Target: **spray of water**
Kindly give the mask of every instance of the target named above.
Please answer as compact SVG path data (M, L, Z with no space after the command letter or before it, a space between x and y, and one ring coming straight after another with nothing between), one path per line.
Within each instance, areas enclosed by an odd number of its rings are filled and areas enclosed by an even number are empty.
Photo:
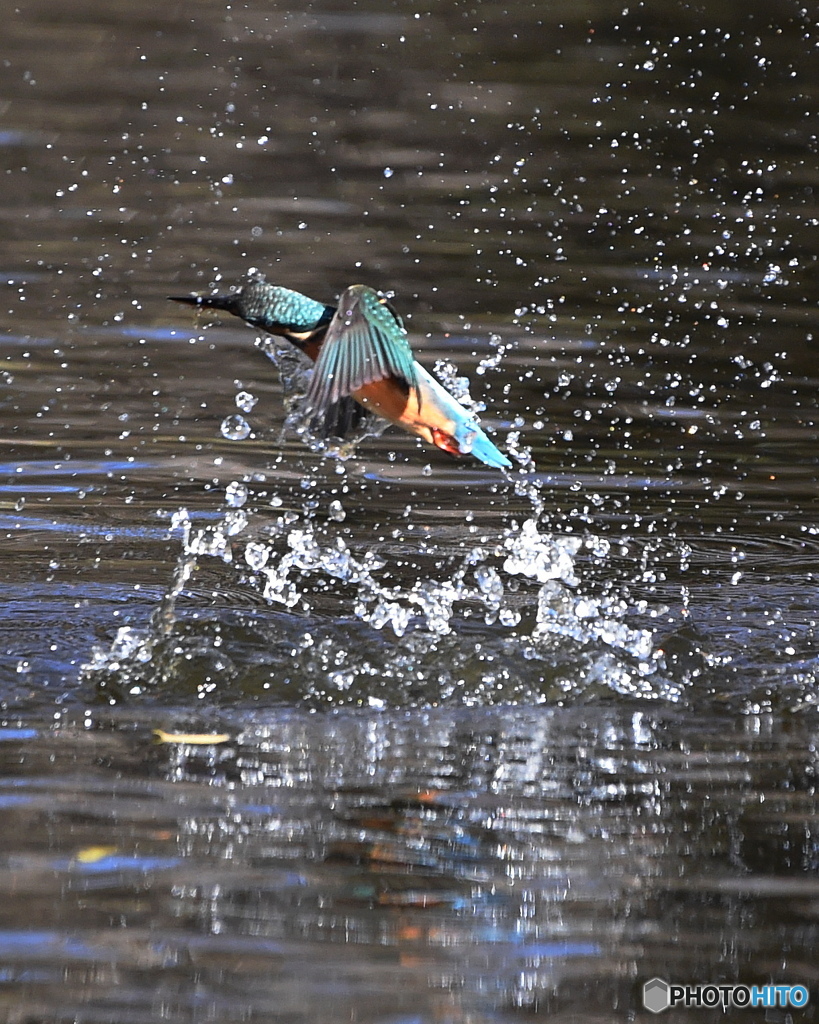
M95 647L83 672L114 699L159 685L190 656L190 636L180 640L179 598L204 560L217 560L236 574L240 586L254 589L271 608L303 621L305 628L288 652L308 672L320 672L333 693L349 689L354 678L383 675L370 651L330 637L317 664L312 608L329 589L338 594L345 622L353 621L384 638L375 644L390 653L388 674L418 674L419 657L426 662L426 698L443 699L455 689L461 699L510 699L520 692L503 684L511 675L498 660L538 662L553 694L596 687L637 696L678 700L680 688L668 679L653 630L630 625L633 609L623 595L593 593L583 585L582 559L605 557L608 541L595 535L560 534L547 529L542 477L538 475L518 430L511 430L506 444L517 464L501 485L524 500L530 514L509 524L486 544L462 547L456 557L449 552L407 582L390 555L346 540L341 527L348 514L340 498L333 499L319 518L320 499L304 500L302 508L271 515L270 507L281 508L286 501L276 493L265 501L254 499L250 479L232 481L225 490L225 506L218 522L196 527L183 509L174 514L172 524L181 548L172 582L146 629L121 627L111 645ZM279 367L289 399L288 424L294 423L305 381L303 360L271 338L259 342ZM470 669L472 682L467 686L465 672L450 686L435 658L447 657L452 664L470 661L488 645L497 651ZM438 368L463 401L470 402L467 385L450 364ZM313 495L316 490L316 464L301 480L302 493ZM256 401L244 391L238 408L250 414ZM355 440L334 454L346 459L355 447ZM367 702L380 701L375 684L370 689ZM198 696L213 690L213 675ZM201 653L201 634L193 645ZM216 660L227 667L226 653Z

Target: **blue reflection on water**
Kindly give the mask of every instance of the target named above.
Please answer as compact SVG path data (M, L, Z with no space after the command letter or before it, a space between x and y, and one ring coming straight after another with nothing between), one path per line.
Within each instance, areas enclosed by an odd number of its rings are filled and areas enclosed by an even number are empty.
M0 728L0 742L32 739L38 736L38 730L29 728Z
M139 461L108 459L104 460L69 460L61 461L37 460L9 463L0 463L0 476L5 474L19 478L34 476L74 476L90 474L108 474L114 472L156 468L156 463L147 460Z
M20 795L12 795L8 794L0 796L0 809L5 809L25 805L31 803L31 797Z
M181 863L181 859L177 857L140 857L131 855L111 854L92 861L82 861L75 859L65 862L61 862L60 867L70 867L71 872L87 875L97 875L115 872L141 872L167 870L177 866Z

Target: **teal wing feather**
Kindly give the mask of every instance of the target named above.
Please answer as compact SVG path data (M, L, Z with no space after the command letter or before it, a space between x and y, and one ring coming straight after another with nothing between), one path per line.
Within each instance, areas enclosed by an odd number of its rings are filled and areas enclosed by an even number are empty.
M418 386L413 355L403 326L395 311L372 289L360 284L347 289L340 298L338 308L326 334L306 397L306 414L326 430L331 430L328 414L338 403L369 383L393 377L407 393Z

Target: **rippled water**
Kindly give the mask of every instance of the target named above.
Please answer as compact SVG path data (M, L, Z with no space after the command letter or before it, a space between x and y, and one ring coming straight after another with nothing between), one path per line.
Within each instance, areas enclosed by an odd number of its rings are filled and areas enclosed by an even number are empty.
M0 526L6 570L0 631L1 784L8 825L0 858L0 1016L11 1021L251 1020L486 1021L550 1015L591 1022L641 1010L644 980L808 984L816 1005L815 763L817 518L816 513L817 88L815 11L798 3L499 4L313 3L299 10L205 3L17 5L6 19L7 57L0 65L0 145L4 158L0 276L6 319L1 368ZM284 427L288 403L305 369L236 320L197 317L165 296L239 283L252 268L328 303L355 280L392 292L420 360L470 403L515 464L508 474L447 457L391 430L328 457Z

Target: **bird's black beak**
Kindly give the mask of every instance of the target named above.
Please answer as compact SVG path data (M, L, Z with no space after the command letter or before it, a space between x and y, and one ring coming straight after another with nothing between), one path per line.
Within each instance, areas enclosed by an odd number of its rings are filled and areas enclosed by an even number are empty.
M238 294L230 294L222 295L216 294L209 295L168 296L169 301L170 300L200 308L208 308L233 312L235 311Z

